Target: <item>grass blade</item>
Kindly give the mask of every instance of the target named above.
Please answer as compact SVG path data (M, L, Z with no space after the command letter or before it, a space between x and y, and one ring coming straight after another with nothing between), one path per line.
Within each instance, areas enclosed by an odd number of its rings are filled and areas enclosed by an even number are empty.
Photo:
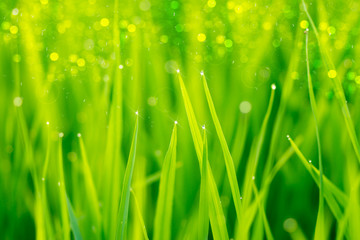
M177 134L177 123L175 123L173 130L169 148L166 154L164 161L160 180L159 191L156 210L154 226L154 240L167 239L171 239L171 221L173 201L174 189L175 178L176 162L176 156Z
M258 206L263 222L265 230L266 235L266 239L271 240L275 239L274 238L271 232L270 226L268 221L266 215L264 208L264 204L263 201L261 201L259 197L259 193L254 181L253 180L252 184L255 195L256 203L257 201Z
M318 155L320 175L319 188L319 207L316 227L315 232L315 239L318 239L322 237L320 236L325 236L324 231L324 208L323 185L323 167L322 163L321 150L320 137L318 125L318 115L317 111L315 95L314 94L312 82L310 72L308 45L308 33L307 31L305 32L306 38L306 64L307 70L308 86L310 101L311 108L315 124L316 138L317 139Z
M129 204L130 194L131 182L135 163L136 149L138 133L138 112L136 112L136 119L134 132L131 147L127 164L124 177L121 196L117 222L116 239L121 239L121 240L126 238L126 230L128 218Z
M64 176L63 164L62 147L62 138L64 134L59 132L58 158L58 172L59 180L58 184L60 197L60 203L61 219L62 223L63 239L66 240L70 240L70 229L68 213L66 190Z
M146 228L143 218L141 214L141 212L137 198L132 188L130 190L132 195L134 199L135 204L139 219L140 223L142 227L144 238L145 240L149 240L149 239Z
M324 175L324 197L328 204L331 210L335 217L338 221L342 218L343 214L341 211L340 207L334 196L338 197L336 198L340 198L343 196L338 196L338 193L334 193L334 192L330 190L332 189L329 185L330 180L326 180L326 178ZM315 171L314 172L312 167L310 167L310 164L297 146L294 142L290 137L291 136L287 136L289 141L295 152L298 156L301 161L312 177L318 186L319 187L319 176Z
M201 182L200 191L199 210L198 239L201 240L208 239L209 220L209 216L208 211L209 213L208 200L209 196L208 191L208 176L207 172L208 158L208 150L206 133L205 126L204 129L204 138L203 136L204 142L203 148L202 169Z
M209 191L210 195L209 216L213 235L215 240L220 239L228 239L228 235L223 211L218 191L212 172L210 165L209 164L207 168L207 172L209 179ZM180 74L178 74L179 81L182 95L189 124L196 152L199 162L200 169L202 170L202 166L203 142L200 131L198 127L196 118L184 83Z
M347 103L342 85L335 73L335 77L331 78L333 83L334 91L340 105L341 109L345 122L346 127L351 141L357 158L360 163L360 146L357 137L353 122L348 108ZM318 32L313 20L308 11L304 0L302 2L303 8L307 16L314 31L320 50L321 55L326 66L328 73L332 70L336 73L334 64L331 60L327 51L320 43L320 40Z
M82 159L82 171L83 171L86 190L88 196L89 202L90 207L91 205L92 217L96 223L97 232L100 232L100 218L99 203L96 189L90 167L89 168L88 160L85 148L84 142L80 133L78 133L79 142L81 155Z
M267 110L264 118L256 144L251 150L248 164L245 175L244 186L244 196L246 197L244 201L244 206L247 207L249 203L251 197L252 191L251 182L254 180L252 180L255 176L256 171L260 154L261 148L263 144L265 136L268 123L272 109L274 101L275 93L276 86L273 83L271 86L271 93L269 102Z
M204 88L208 104L210 111L216 130L222 149L224 156L226 168L232 193L235 207L238 219L242 218L241 217L241 204L240 199L241 197L235 169L233 160L231 155L224 135L221 127L220 122L217 116L214 104L212 100L211 96L206 80L205 76L202 71L202 76Z
M67 195L66 194L66 199L68 211L70 219L70 225L74 235L75 240L81 240L84 238L82 238L78 223L77 219L75 215L71 204L69 199Z

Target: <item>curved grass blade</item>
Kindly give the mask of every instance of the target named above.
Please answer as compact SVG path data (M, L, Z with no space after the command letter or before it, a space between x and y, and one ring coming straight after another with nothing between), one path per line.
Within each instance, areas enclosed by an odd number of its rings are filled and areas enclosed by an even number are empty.
M355 152L357 158L360 163L360 147L354 126L349 109L348 108L347 103L342 85L339 79L335 77L331 78L334 87L334 91L340 105L341 109L344 119L347 130ZM335 71L335 67L329 56L327 51L320 43L320 38L316 27L313 20L308 11L304 0L302 2L303 8L307 16L314 31L320 50L321 55L326 66L328 72L332 70Z
M135 163L136 147L137 143L138 131L138 114L136 111L136 119L134 132L131 147L127 164L124 177L121 196L119 210L117 220L116 239L121 239L121 240L126 238L126 230L128 218L129 204L130 194L131 182Z
M226 226L225 219L219 195L218 191L212 172L211 168L209 163L207 168L207 172L209 179L209 192L210 194L209 215L211 227L214 239L216 240L218 239L225 240L229 239ZM199 165L202 172L202 166L203 142L200 131L198 127L197 122L190 100L184 83L180 74L178 74L179 81L182 95L189 124L197 156L199 161Z
M355 181L351 189L350 194L349 203L347 204L343 218L338 222L338 226L337 230L336 239L339 240L344 239L344 235L345 235L347 239L351 239L348 234L347 230L347 226L350 216L352 212L356 214L356 205L359 204L359 192L360 178L360 174ZM355 223L357 227L358 226L360 225Z
M139 219L140 223L142 227L144 238L145 240L149 240L149 239L146 228L143 218L141 214L141 212L137 198L132 188L130 190L132 195L134 199L135 204Z
M221 127L220 122L217 116L214 104L212 100L211 96L206 80L205 75L201 72L205 92L208 104L210 111L216 130L222 149L225 161L226 168L233 197L233 199L238 219L242 218L241 217L241 208L242 208L240 199L241 197L235 169L233 160L231 155L224 135Z
M74 235L75 240L81 240L84 238L82 238L78 223L77 219L74 213L72 206L68 197L66 193L66 198L67 206L69 214L70 220L70 225Z
M144 180L136 182L133 184L133 188L135 189L147 186L153 184L155 182L159 181L161 176L161 170L159 171L154 173L146 177ZM176 169L181 168L182 166L182 162L176 162Z
M310 72L309 58L308 43L308 33L307 31L305 32L306 38L306 48L305 46L306 52L306 64L307 70L308 86L310 101L311 108L314 120L315 126L316 135L318 151L319 169L320 173L319 188L319 205L317 221L315 232L315 239L317 239L324 238L320 236L325 236L324 229L324 208L323 185L323 169L321 153L321 147L319 130L318 123L318 116L315 96L314 94L312 82Z
M159 191L155 216L154 229L154 240L171 239L171 222L173 201L174 189L175 178L176 162L176 156L177 134L177 123L175 123L173 130L169 148L165 156L161 174L160 182Z
M263 186L258 194L257 199L259 201L265 202L267 194L267 192L272 181L280 169L281 169L294 153L294 149L290 146L289 149L284 152L284 153L277 162L277 163L273 168L265 181L265 185ZM253 201L249 206L249 207L245 209L244 214L244 219L246 219L246 223L244 225L243 229L245 232L249 231L249 230L254 219L256 215L257 209L256 204L257 206L257 201ZM296 142L300 143L303 139L296 139Z
M208 150L206 133L205 126L204 128L204 138L203 136L204 142L203 149L202 168L201 183L200 190L199 211L198 237L199 240L203 240L208 239L209 221L209 213L208 200L209 196L208 191L208 175L207 171L208 159Z
M271 240L275 239L274 238L271 232L270 226L268 221L266 215L264 208L264 204L263 201L261 201L259 197L259 193L254 181L253 180L252 184L255 196L256 201L258 205L259 210L261 215L265 230L266 238L266 239ZM254 239L260 239L258 238L254 237L256 238Z
M268 123L271 113L274 101L276 86L275 84L271 84L271 92L269 102L265 116L261 126L260 132L258 138L254 140L254 142L251 147L250 154L245 173L243 188L244 195L245 197L243 201L243 208L246 209L249 205L251 200L252 192L252 187L251 187L253 180L255 177L256 171L261 150L264 140ZM248 218L243 218L239 220L239 225L240 229L237 232L237 238L242 239L248 238L247 234L249 233L247 229L249 224L244 222L246 221L248 222ZM261 227L258 228L262 231ZM253 213L254 214L257 212Z
M247 207L250 201L250 197L252 193L251 183L253 180L251 179L255 177L255 175L256 171L260 154L261 148L263 144L265 136L268 123L272 109L274 101L275 93L276 86L273 83L271 86L271 93L269 102L268 106L260 131L259 136L255 145L252 147L247 168L246 169L244 184L244 196L246 197L244 200L244 207Z
M336 192L332 191L332 187L329 186L329 184L330 180L326 180L326 178L324 175L324 197L327 202L330 209L334 215L338 222L341 218L342 218L343 214L338 203L335 198L343 198ZM290 137L291 136L287 136L289 141L295 152L298 156L301 161L312 177L319 188L319 174L316 173L310 165L310 164L294 142Z

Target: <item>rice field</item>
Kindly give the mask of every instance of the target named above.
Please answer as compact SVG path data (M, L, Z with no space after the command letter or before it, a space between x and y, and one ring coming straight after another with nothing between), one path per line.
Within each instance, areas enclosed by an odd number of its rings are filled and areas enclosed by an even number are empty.
M360 2L353 0L302 0L296 1L274 0L75 0L1 0L0 5L0 239L76 239L152 239L156 240L211 239L219 240L236 239L360 239L360 144Z

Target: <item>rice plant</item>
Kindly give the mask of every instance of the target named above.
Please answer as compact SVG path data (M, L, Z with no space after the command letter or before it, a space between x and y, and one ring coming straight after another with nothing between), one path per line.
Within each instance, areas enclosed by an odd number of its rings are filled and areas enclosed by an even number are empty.
M359 171L360 87L360 3L349 0L301 0L295 1L273 0L133 0L1 0L0 8L0 239L152 239L156 240L179 239L241 239L358 239L360 235L360 175Z

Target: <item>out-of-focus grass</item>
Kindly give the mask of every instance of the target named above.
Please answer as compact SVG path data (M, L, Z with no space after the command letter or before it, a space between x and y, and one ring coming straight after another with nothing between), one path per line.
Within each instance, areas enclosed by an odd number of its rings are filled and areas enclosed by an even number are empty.
M287 1L281 0L229 1L91 0L65 1L45 0L1 0L0 5L0 239L245 239L344 239L357 239L360 234L359 164L360 92L360 48L359 40L360 3L349 0Z

